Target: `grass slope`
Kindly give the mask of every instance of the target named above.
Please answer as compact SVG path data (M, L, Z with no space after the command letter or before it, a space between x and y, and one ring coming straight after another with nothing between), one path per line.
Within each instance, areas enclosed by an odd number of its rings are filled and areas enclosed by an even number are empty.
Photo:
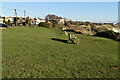
M59 41L52 40L52 38L54 38L66 40L68 39L62 31L57 29L52 29L40 27L38 28L20 28L8 29L2 30L3 38L3 42L2 46L3 54L3 78L59 78L57 77L64 78L73 78L77 77L82 78L115 78L119 77L118 70L113 68L112 66L118 65L118 42L110 39L102 38L98 37L88 36L77 34L76 35L80 40L80 44L69 44Z

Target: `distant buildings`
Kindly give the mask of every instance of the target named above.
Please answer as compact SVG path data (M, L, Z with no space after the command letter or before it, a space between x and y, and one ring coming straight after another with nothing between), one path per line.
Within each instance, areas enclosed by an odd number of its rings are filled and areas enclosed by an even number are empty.
M0 17L0 23L3 23L3 19L4 18Z
M40 18L36 18L24 17L19 17L7 16L3 16L5 17L0 17L0 23L4 23L12 26L13 25L17 24L18 26L20 25L27 24L31 24L29 25L34 24L39 24L41 22L45 22L45 19Z
M15 17L8 16L10 17L6 16L1 18L3 18L3 23L8 22L13 23L14 21L14 19Z
M36 18L36 24L38 24L42 22L45 22L45 19L40 18Z
M53 23L53 25L56 24L62 24L66 25L64 24L68 25L66 24L71 25L78 25L76 26L82 25L82 26L86 25L84 26L89 25L90 22L75 21L69 20L68 21L64 18L51 14L49 14L44 18L46 19L40 18L32 18L28 16L29 17L21 17L17 16L19 17L9 16L0 17L0 23L4 23L10 25L10 26L14 25L18 25L19 26L25 24L23 25L29 24L27 25L38 24L42 22ZM107 25L105 26L110 25L116 25L116 23L91 23L95 25L100 25L98 26L103 25Z

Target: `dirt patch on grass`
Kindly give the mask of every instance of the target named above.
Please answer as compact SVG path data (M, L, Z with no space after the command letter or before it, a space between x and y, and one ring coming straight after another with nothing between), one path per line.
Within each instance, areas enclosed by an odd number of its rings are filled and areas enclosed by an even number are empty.
M1 28L0 26L0 29L8 29L6 28Z

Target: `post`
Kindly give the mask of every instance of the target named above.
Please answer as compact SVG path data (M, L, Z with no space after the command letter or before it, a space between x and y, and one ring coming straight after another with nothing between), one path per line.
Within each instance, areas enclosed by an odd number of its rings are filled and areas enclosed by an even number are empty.
M67 37L68 34L65 30L64 32Z
M68 32L69 40L71 40L71 34L69 33Z
M24 11L24 17L26 17L26 11Z
M36 22L37 18L34 18L35 24L36 26Z
M17 14L16 9L14 9L15 11L15 17L16 15L15 23L15 27L17 24Z

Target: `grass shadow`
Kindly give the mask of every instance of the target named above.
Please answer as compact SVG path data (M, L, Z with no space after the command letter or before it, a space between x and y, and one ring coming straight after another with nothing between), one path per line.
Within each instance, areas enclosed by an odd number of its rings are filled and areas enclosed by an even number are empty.
M65 43L67 43L68 40L65 40L56 38L52 38L52 40L59 41Z

